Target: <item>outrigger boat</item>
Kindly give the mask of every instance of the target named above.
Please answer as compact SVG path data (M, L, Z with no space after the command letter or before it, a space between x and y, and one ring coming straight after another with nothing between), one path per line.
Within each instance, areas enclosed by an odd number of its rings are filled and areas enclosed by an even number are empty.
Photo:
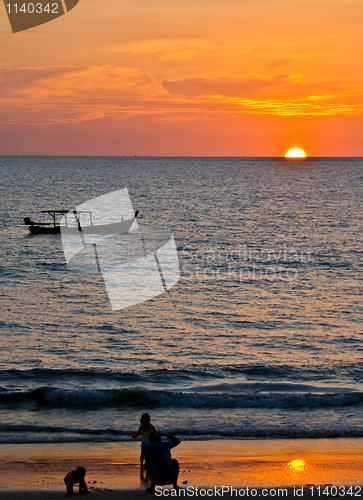
M66 214L69 210L43 210L42 213L47 213L53 218L53 222L36 222L32 221L29 217L24 218L24 224L29 226L29 232L32 234L60 234L60 225L56 223L56 214L60 214L62 215Z
M77 227L73 226L68 226L68 219L67 214L70 212L66 210L45 210L41 213L48 213L53 219L53 223L39 222L34 222L28 217L24 218L24 224L29 226L29 232L32 234L59 234L62 230L62 234L75 235L79 233L88 234L106 235L109 234L123 234L128 232L138 215L139 211L136 211L133 218L109 224L99 225L92 225L92 219L91 212L79 212L73 209L73 213L77 223ZM90 217L90 224L81 226L79 216L82 213L88 213ZM60 214L65 216L65 224L60 225L56 223L56 214Z

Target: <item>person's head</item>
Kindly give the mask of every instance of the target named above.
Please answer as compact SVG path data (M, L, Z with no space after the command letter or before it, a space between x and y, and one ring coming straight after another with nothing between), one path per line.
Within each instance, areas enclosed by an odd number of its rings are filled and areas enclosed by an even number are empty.
M152 444L158 441L161 441L161 438L157 432L151 432L149 436L149 440L151 444Z
M83 480L85 477L86 473L86 469L83 467L77 467L76 472L75 470L75 475L78 480Z
M150 415L147 413L143 413L145 414L142 414L140 421L141 424L147 426L145 425L149 425L151 420Z

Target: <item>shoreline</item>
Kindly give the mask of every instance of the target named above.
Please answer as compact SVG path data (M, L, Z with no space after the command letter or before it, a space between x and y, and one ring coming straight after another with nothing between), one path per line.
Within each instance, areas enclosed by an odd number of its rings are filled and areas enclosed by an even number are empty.
M243 489L246 497L246 488L257 490L257 496L271 498L277 495L267 496L262 494L261 488L287 488L288 494L285 498L329 498L316 488L323 485L338 487L363 486L363 438L331 438L327 439L280 440L242 440L184 441L172 451L172 456L180 461L179 485L194 495L183 495L198 497L194 488L204 489L227 487ZM93 496L107 499L120 498L144 498L151 495L144 492L150 483L141 478L139 466L140 441L120 443L73 443L51 444L0 444L0 499L9 500L59 498L66 494L63 479L66 473L80 465L87 468L86 482ZM166 491L155 496L176 496ZM349 498L359 498L357 488ZM297 494L297 488L304 487L303 496ZM210 498L220 497L209 494L205 494ZM359 494L363 498L363 487Z
M105 500L141 500L147 498L166 498L170 497L179 498L262 498L283 498L287 500L298 499L311 499L316 500L320 498L339 498L343 499L362 498L362 486L348 494L338 496L330 490L328 493L324 493L326 486L314 487L314 493L309 485L293 488L288 488L282 487L271 489L254 489L246 490L234 488L233 491L223 492L219 489L214 494L212 489L204 488L198 488L195 494L189 493L185 490L173 495L173 490L165 490L164 493L160 493L153 495L144 491L138 490L118 490L110 491L104 490L96 491L92 491L92 498L97 498ZM16 491L0 492L0 498L3 500L58 500L65 497L65 493L57 491L25 491Z

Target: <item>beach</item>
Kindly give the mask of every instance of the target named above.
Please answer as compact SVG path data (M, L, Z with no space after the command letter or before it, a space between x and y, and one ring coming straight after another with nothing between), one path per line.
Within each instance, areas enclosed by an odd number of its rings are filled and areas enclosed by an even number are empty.
M289 498L314 498L334 496L344 497L343 493L353 486L352 493L345 498L359 498L363 493L361 489L363 473L363 439L323 439L319 440L241 440L185 441L172 451L172 456L180 461L179 485L185 489L185 493L178 494L190 497L208 496L212 498L222 496L258 496L270 498L278 496ZM86 481L90 492L94 497L107 499L120 498L146 498L151 495L144 491L149 485L148 481L140 477L139 462L139 443L114 443L32 444L0 445L1 464L0 475L1 486L0 498L5 500L28 499L53 499L65 497L63 478L67 473L81 464L87 469ZM159 489L156 496L171 496L171 492Z

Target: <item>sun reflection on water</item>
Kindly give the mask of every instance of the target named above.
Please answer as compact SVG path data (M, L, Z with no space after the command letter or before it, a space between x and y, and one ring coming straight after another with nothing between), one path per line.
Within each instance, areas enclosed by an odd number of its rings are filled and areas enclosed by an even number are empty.
M294 473L300 473L305 472L307 464L306 461L298 459L297 459L288 463L287 466L293 474Z
M306 475L308 467L308 465L306 461L301 459L294 459L286 464L285 467L285 477L295 481L298 480L302 480Z

